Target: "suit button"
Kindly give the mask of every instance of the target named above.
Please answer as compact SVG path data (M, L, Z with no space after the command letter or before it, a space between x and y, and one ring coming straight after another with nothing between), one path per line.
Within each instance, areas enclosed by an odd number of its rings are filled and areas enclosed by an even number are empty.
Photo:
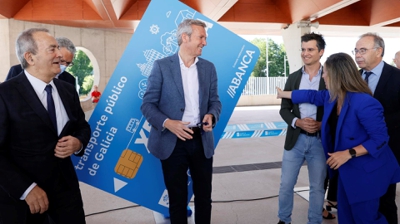
M182 111L180 112L184 112L184 109L183 108L179 109Z

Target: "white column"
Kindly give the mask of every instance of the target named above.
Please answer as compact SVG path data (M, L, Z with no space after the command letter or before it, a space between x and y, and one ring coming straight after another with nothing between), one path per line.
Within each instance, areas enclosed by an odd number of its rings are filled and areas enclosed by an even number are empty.
M0 36L0 50L1 48L0 55L0 62L1 60L0 67L0 82L4 81L7 75L11 65L10 62L10 34L9 23L9 19L0 19L0 31L1 29Z

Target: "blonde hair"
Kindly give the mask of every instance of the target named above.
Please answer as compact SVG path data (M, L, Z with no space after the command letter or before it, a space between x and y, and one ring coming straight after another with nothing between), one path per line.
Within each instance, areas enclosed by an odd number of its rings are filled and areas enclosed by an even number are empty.
M352 57L345 53L336 53L328 57L325 63L325 68L329 77L328 81L330 96L330 101L337 99L339 103L343 103L347 92L351 92L366 93L372 96L372 93L367 84L362 78L360 73L357 69L357 67Z

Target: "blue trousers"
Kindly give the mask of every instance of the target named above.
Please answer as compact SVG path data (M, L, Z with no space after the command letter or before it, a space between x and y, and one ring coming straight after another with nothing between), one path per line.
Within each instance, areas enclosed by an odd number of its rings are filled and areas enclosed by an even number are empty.
M322 223L322 212L325 194L324 185L324 181L327 173L326 168L327 170L326 159L320 138L313 136L308 136L304 134L300 134L294 147L290 150L284 150L282 162L282 166L281 181L279 193L279 207L278 218L286 223L291 223L291 216L293 208L294 192L294 187L297 182L299 171L305 160L307 162L310 190L308 217L308 224L318 224Z
M386 218L378 211L379 207L380 198L375 199L361 202L352 204L349 203L343 184L343 181L341 180L341 176L339 173L338 188L337 196L338 198L338 223L349 224L388 224Z

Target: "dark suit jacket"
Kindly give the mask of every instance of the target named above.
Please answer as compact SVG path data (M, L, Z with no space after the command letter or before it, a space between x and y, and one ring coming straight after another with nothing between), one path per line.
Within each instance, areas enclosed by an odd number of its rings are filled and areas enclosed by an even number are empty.
M175 120L182 120L185 107L185 102L181 72L178 53L171 56L155 61L150 75L147 82L147 89L143 99L141 110L146 119L152 126L149 137L148 148L153 155L160 159L165 159L169 157L173 151L178 137L167 129L163 128L163 123L167 118ZM215 66L209 61L199 58L197 65L199 84L199 97L200 119L206 114L213 114L214 118L213 125L218 121L221 110L221 103L219 99L217 85L217 76ZM201 135L203 144L205 156L209 159L214 153L214 138L212 132L205 132Z
M8 80L20 74L23 70L21 65L19 64L11 67L8 74L6 78L6 80ZM76 85L74 76L73 76L69 73L65 71L59 75L58 78L59 79L67 82L73 85L74 86Z
M296 143L301 129L299 128L294 129L292 126L292 122L295 117L300 118L300 114L299 105L294 103L289 99L282 99L281 104L280 115L288 125L286 137L284 147L287 150L291 150ZM298 90L299 88L302 75L302 67L299 70L289 75L287 82L286 82L284 90L287 91ZM317 121L322 121L323 111L323 107L317 107ZM319 90L325 90L326 88L325 83L322 77L319 84Z
M388 127L388 133L390 137L389 141L389 145L397 159L400 165L400 70L384 62L384 65L381 76L378 82L376 89L374 93L374 97L381 103L384 109L384 115L387 127Z
M345 189L346 194L350 204L375 199L380 197L386 192L389 185L400 181L400 168L388 144L389 137L387 133L387 128L384 119L382 106L378 101L368 94L347 92L337 124L335 143L334 145L332 141L328 120L331 113L336 111L336 100L330 103L330 96L328 91L302 90L292 92L292 100L296 103L308 102L320 106L324 106L324 114L321 127L321 134L322 144L327 157L327 152L334 152L346 150L362 144L368 152L368 154L350 159L339 168L339 175Z
M47 111L40 101L25 74L22 74L5 82L0 85L0 190L0 203L3 203L9 196L15 200L18 200L30 185L35 181L48 194L50 201L52 195L57 187L57 179L62 178L70 185L70 189L75 190L79 190L78 182L74 167L70 158L61 159L54 156L54 149L59 137L52 124ZM73 86L54 78L54 82L67 113L69 120L63 130L62 135L71 135L79 139L85 149L90 137L90 127L86 121L85 116L80 105L79 98ZM82 149L80 156L85 152Z

